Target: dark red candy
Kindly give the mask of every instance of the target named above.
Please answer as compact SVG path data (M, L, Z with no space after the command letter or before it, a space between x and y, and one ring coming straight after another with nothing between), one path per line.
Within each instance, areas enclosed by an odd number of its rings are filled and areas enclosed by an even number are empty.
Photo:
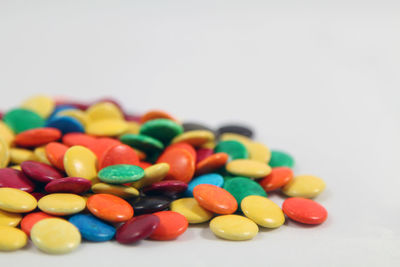
M49 193L69 193L80 194L88 191L91 187L91 181L88 180L84 178L76 177L68 177L59 179L52 181L45 186L45 190Z
M34 198L38 201L47 194L39 192L31 192L33 193L29 193L34 197L36 197Z
M116 233L116 240L120 243L124 244L128 244L133 243L146 238L150 236L159 225L160 221L158 217L154 215L149 214L147 215L143 215L132 218L125 223L120 227L118 229Z
M39 162L33 161L25 161L21 164L21 168L23 172L23 173L31 179L40 182L47 183L53 180L62 178L63 176L58 170L47 164Z
M33 191L35 187L34 183L26 177L22 171L17 170L10 168L4 168L0 169L0 188L3 187L7 187L19 189L23 191L29 192L33 192Z
M213 149L205 148L201 148L196 151L197 158L196 156L196 163L197 163L212 155L213 153Z
M135 214L144 214L156 212L164 210L168 208L170 204L171 200L167 197L163 196L147 196L141 198L134 203L132 205L135 212Z
M184 182L177 180L165 180L158 182L154 183L151 185L144 188L143 187L143 192L150 194L159 194L157 193L169 195L178 194L183 192L187 190L188 185Z

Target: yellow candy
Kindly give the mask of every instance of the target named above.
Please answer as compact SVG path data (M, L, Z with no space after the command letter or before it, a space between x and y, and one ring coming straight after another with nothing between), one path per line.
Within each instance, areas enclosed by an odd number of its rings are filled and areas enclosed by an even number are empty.
M37 160L36 157L32 151L27 149L17 148L10 148L10 162L18 165L25 161L30 160Z
M84 111L77 109L68 109L63 111L62 111L58 113L57 112L57 116L66 116L74 118L80 122L83 126L86 126L87 122L88 122L87 115Z
M227 171L235 175L253 178L260 178L264 177L270 173L272 168L268 165L264 163L262 163L258 161L246 159L238 159L230 162L226 165L226 167Z
M217 236L224 239L238 241L249 240L256 236L259 230L257 224L251 220L245 217L237 215L225 215L219 216L211 220L210 224L210 228L213 233Z
M86 205L85 199L78 195L67 193L53 193L55 194L50 194L43 197L39 200L38 205L39 209L49 214L55 215L59 215L61 216L74 214L79 212L85 209Z
M249 138L243 135L238 134L234 133L224 133L219 136L220 141L225 141L232 140L237 141L241 143L246 146L248 143L252 143L252 140Z
M102 102L95 104L88 108L86 112L89 123L90 122L109 119L112 120L121 120L123 119L123 115L121 111L115 104L107 102Z
M0 210L0 226L7 226L16 227L20 222L22 218L21 214L16 213L12 213Z
M245 215L247 217L259 225L264 227L271 228L276 228L281 226L285 222L285 218L283 213L280 207L272 201L265 197L256 195L252 195L244 198L241 203L241 209Z
M14 165L10 167L17 170L20 170L21 172L22 169L20 165Z
M247 150L249 153L249 158L252 160L258 161L260 162L267 163L269 162L271 157L271 153L268 147L261 143L257 142L250 142L245 145Z
M289 183L282 188L282 192L288 196L293 197L313 198L320 194L325 188L325 182L320 178L314 176L308 175L300 175L302 176L297 176L292 179Z
M27 243L28 239L26 234L21 230L20 229L9 226L4 226L0 225L0 251L14 251L24 247Z
M215 141L210 141L206 143L201 146L201 148L203 148L214 149L216 145Z
M47 96L43 95L39 95L30 98L23 103L22 106L23 108L28 109L35 112L41 116L41 117L46 118L53 112L55 105L55 103L53 99Z
M36 247L43 251L47 253L54 254L63 254L68 253L74 250L78 247L81 242L81 236L78 230L74 225L67 221L63 219L55 218L50 218L48 219L44 219L36 223L32 228L30 234L31 239Z
M139 158L139 160L144 160L147 156L144 152L135 148L133 148L137 154Z
M172 144L176 143L185 142L197 147L201 146L205 144L214 140L214 135L211 131L203 130L191 130L193 131L188 131L181 134L175 137L171 142Z
M118 196L122 198L130 198L139 196L139 192L136 188L122 185L114 185L103 183L98 183L94 185L91 188L94 193L99 193L110 194Z
M8 145L6 144L4 140L0 137L0 168L4 168L8 166L10 159L10 153Z
M71 146L66 152L64 156L64 167L67 174L71 177L81 177L90 180L94 180L97 176L97 169L96 171L97 160L96 155L90 150L82 146Z
M122 134L139 134L140 128L140 124L136 122L132 121L128 121L126 122L127 126L127 130Z
M153 184L153 183L161 181L167 174L170 168L169 164L167 163L160 163L152 165L144 170L145 174L143 178L140 180L133 183L132 182L132 186L136 188L140 188Z
M35 148L34 152L35 158L36 156L37 161L50 165L52 165L51 164L47 157L46 153L45 146L41 146L43 147L39 147Z
M2 140L8 145L6 146L11 146L12 142L13 143L15 136L12 130L2 121L0 121L0 139L4 139Z
M23 213L28 212L34 210L37 206L37 202L35 198L30 194L21 190L12 188L0 188L0 209L6 211L16 213Z
M198 223L202 223L208 221L213 217L213 213L201 207L198 203L194 198L182 198L172 202L170 206L170 210L182 214L187 219L189 223L195 224Z
M98 120L88 123L87 127L86 128L86 133L91 134L89 135L106 136L115 136L123 134L127 129L128 127L125 121L121 120L113 119L109 119L105 120Z

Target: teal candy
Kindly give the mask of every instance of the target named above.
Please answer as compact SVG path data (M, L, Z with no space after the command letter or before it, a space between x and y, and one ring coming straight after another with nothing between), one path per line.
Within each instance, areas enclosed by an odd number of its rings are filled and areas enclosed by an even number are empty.
M272 168L277 167L286 167L293 168L295 162L293 157L285 152L273 150L272 152L271 150L271 158L269 164Z
M263 188L256 182L249 178L241 177L236 177L225 180L223 188L229 192L234 196L237 201L239 207L240 207L241 201L246 197L252 195L257 195L267 197L267 194Z
M4 114L3 121L17 134L27 130L43 127L45 123L44 119L41 116L34 112L30 110L19 108L6 112L8 113Z
M214 150L215 153L219 153L221 152L225 153L229 155L229 160L242 159L246 159L249 157L248 152L245 146L241 143L237 141L233 140L229 140L225 141L222 141L217 144Z
M147 122L142 125L140 129L140 134L146 135L154 138L158 140L159 140L165 144L167 144L176 136L183 133L183 127L175 122L171 120L167 119L155 119Z
M119 184L128 183L140 180L144 177L144 171L141 167L133 165L124 164L121 164L117 165L112 165L104 168L99 171L98 175L99 179L104 182L112 184Z
M188 187L186 191L185 192L185 196L189 197L193 197L193 190L195 186L202 184L211 184L220 187L222 187L224 183L224 179L220 174L212 173L208 173L210 174L205 174L197 177L193 179L188 183Z
M128 145L132 147L140 150L146 153L146 154L151 153L149 154L160 152L164 149L164 145L158 140L152 137L144 135L138 134L126 134L122 136L121 135L120 140L121 142Z

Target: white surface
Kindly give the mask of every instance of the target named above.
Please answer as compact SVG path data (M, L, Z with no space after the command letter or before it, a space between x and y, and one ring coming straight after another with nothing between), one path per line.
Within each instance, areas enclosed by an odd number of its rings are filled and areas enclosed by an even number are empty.
M148 1L31 1L1 0L0 6L0 103L2 108L14 107L27 96L39 92L88 99L109 95L121 100L126 108L135 111L162 108L184 119L202 120L214 126L226 121L244 121L256 128L258 140L265 142L271 147L290 151L297 159L296 173L309 173L324 177L328 189L316 199L329 210L329 220L319 227L301 227L291 222L274 231L263 231L251 242L227 242L216 239L206 227L192 227L175 242L145 242L128 247L114 243L96 244L85 243L74 253L63 256L44 255L31 246L17 253L0 253L0 266L50 266L170 266L368 266L400 266L400 203L399 198L400 98L400 1Z

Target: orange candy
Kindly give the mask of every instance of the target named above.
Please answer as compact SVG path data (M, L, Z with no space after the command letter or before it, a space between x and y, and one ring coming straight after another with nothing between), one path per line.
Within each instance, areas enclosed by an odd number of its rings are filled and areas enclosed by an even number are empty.
M150 120L157 119L168 119L178 122L178 120L166 112L165 111L157 110L152 110L142 115L141 120L140 118L141 123L144 123Z
M166 151L172 149L179 148L187 150L193 157L195 159L195 163L196 161L197 156L196 151L193 147L193 146L187 143L183 142L181 143L177 143L169 145L165 150Z
M217 153L210 156L197 163L196 168L196 175L200 175L216 171L225 165L229 158L228 154L224 153L220 152L222 153Z
M133 150L130 146L123 144L119 145L115 145L117 146L112 147L104 153L103 154L102 158L99 159L98 168L99 170L108 166L120 164L123 164L138 165L139 161L138 155L137 154L134 149Z
M87 147L91 145L96 142L96 138L92 136L86 134L80 133L68 133L63 136L62 141L65 145L70 146L80 145L81 146Z
M90 144L88 144L87 148L89 149L96 155L98 159L102 158L103 154L108 150L113 147L117 145L120 145L121 143L120 141L112 138L104 137L106 138L97 138L95 142Z
M270 174L263 178L259 181L260 184L264 189L267 192L273 191L282 187L291 181L293 177L293 172L290 168L286 167L274 167L276 168L272 168L272 170Z
M65 145L57 142L52 142L48 144L47 144L45 148L46 155L51 164L57 168L61 170L64 170L64 165L63 161L64 159L64 155L68 149L68 146Z
M24 231L29 237L31 229L34 225L35 224L41 220L49 218L54 218L54 216L47 214L43 212L36 212L28 214L22 219L21 224L21 230Z
M18 146L29 147L34 147L44 145L51 142L56 141L61 138L62 133L59 129L49 127L45 128L40 128L28 130L22 132L15 136L15 140L14 141Z
M141 161L136 165L142 168L143 169L145 169L153 165L149 163L144 161Z
M132 207L128 202L121 198L113 195L107 194L96 194L88 198L87 203L87 207L92 214L101 219L111 222L123 222L128 220L132 218L134 214L134 211Z
M172 211L161 211L152 214L156 216L160 219L160 224L150 236L149 238L155 240L172 240L176 238L185 232L188 226L188 220L184 216L179 213Z
M175 148L171 149L165 151L158 159L157 163L169 163L170 168L166 177L165 176L165 180L179 180L188 183L193 177L195 170L195 161L191 153L184 149L180 148Z
M209 184L200 184L195 187L193 191L193 195L199 204L199 205L208 210L218 214L232 214L237 210L238 206L236 199L226 190L217 186Z

